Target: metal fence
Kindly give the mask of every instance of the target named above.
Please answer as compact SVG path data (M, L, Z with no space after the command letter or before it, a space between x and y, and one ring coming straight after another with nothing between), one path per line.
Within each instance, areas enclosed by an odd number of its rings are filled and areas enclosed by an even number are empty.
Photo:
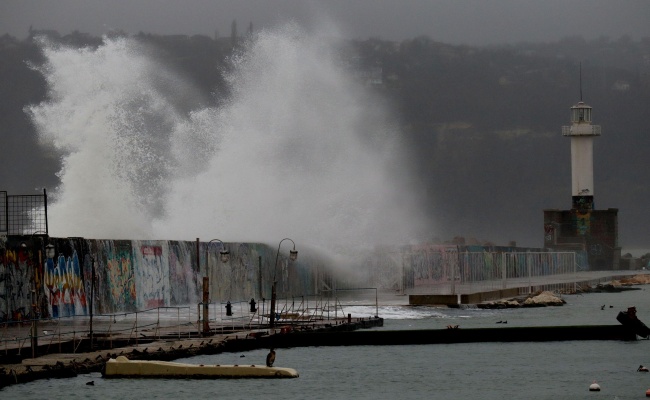
M46 190L43 188L43 194L39 195L8 195L6 191L0 191L0 235L31 235L37 232L41 234L48 235L47 208L47 197Z
M548 290L560 292L574 292L578 268L575 252L459 252L455 254L448 252L437 260L441 263L435 268L436 277L417 275L411 280L405 278L405 290L411 293L458 294L466 294L512 288L522 288L524 293L529 293L538 287L544 287Z
M375 316L378 314L377 288L348 288L350 289L324 290L318 295L308 295L281 297L276 300L275 316L270 316L270 301L264 299L251 305L251 301L228 301L222 300L208 304L209 314L209 323L218 331L224 332L245 329L252 329L269 326L271 317L276 318L276 324L297 326L307 326L318 321L335 320L346 316L345 309L351 304L345 304L341 295L345 293L355 293L351 296L360 296L365 298L374 297ZM197 307L197 315L200 323L203 304L199 303Z
M61 353L81 353L93 349L112 349L116 347L145 345L157 340L177 340L203 337L202 304L196 306L160 307L140 311L54 318L23 319L19 321L0 322L0 356L14 354L23 357L33 357L38 354ZM317 324L345 318L344 305L334 292L320 295L287 297L277 299L275 316L278 329L314 329ZM208 304L210 334L249 334L257 330L267 330L269 326L269 304L265 301L253 304L243 301L218 301ZM355 289L364 292L373 291L376 303L376 289Z
M15 353L19 354L26 349L31 349L32 353L36 352L45 353L62 352L62 346L66 346L66 352L77 353L88 348L80 349L83 343L87 347L89 340L103 348L113 348L113 341L137 346L143 336L156 339L167 337L176 338L187 338L197 335L196 316L191 314L191 306L183 307L160 307L141 311L90 316L78 316L50 318L24 319L20 321L8 321L0 323L0 354Z
M5 191L0 191L0 234L6 235L8 231L8 217L7 208L8 210L7 192Z

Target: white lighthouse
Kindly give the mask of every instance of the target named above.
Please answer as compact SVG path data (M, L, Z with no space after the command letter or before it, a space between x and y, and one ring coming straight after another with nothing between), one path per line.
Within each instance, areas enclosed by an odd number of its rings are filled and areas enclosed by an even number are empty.
M562 135L570 137L571 141L572 205L571 210L548 209L544 210L544 247L561 251L577 251L582 261L578 262L582 268L596 270L611 269L616 270L620 268L621 248L618 242L618 208L596 210L594 201L593 152L593 138L601 135L601 126L592 125L592 108L583 102L581 89L580 101L571 108L571 126L562 126Z
M592 117L592 108L581 101L571 108L571 126L562 126L562 135L571 137L571 159L572 181L572 209L587 212L594 210L594 190L593 167L593 138L601 135L601 127L596 125L591 125Z

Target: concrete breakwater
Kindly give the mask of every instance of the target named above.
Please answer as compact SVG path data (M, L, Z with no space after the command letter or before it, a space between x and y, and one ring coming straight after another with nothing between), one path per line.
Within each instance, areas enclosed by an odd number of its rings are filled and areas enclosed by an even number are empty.
M349 322L345 319L339 323L324 323L312 329L299 329L289 326L284 326L272 331L240 332L227 335L216 335L212 337L185 339L173 341L156 341L141 345L75 354L51 354L31 359L25 359L21 364L1 366L0 387L42 379L73 377L80 373L100 372L108 360L122 355L132 360L149 360L170 361L200 355L247 351L264 348L281 348L322 346L409 345L489 342L536 342L586 340L636 340L635 332L621 325L565 326L495 328L476 328L466 329L450 327L445 329L401 330L367 330L363 329L383 326L383 318L370 318Z
M310 334L298 333L289 337L279 337L269 338L269 344L277 348L307 346L349 346L372 345L409 345L489 342L536 342L586 340L636 340L636 334L622 325L595 325L593 326L561 326L463 329L459 328L415 330L377 331L349 331L339 330L328 332L315 332Z
M76 376L81 373L100 372L109 359L124 356L131 360L146 360L169 361L200 355L207 355L228 352L238 352L271 347L291 347L289 338L300 338L319 333L345 332L383 326L383 318L362 318L320 321L308 326L292 325L281 325L272 330L239 331L226 334L216 334L203 338L195 334L193 338L173 340L157 340L142 338L139 345L119 347L74 353L57 353L45 354L35 358L26 358L14 363L0 363L0 389L6 386L43 379L68 378ZM300 346L303 341L298 339L295 346ZM114 342L117 346L120 342Z
M634 286L650 284L650 274L645 273L636 273L632 271L596 271L564 276L558 275L539 278L533 285L525 279L508 283L511 286L492 290L473 290L470 285L458 285L459 294L423 293L409 295L409 305L444 305L450 307L457 307L461 305L476 305L480 308L498 308L531 307L550 305L561 305L546 301L546 305L539 302L527 303L522 299L530 298L548 291L558 293L551 288L559 284L569 284L573 287L568 293L591 293L610 292L614 293L629 290L640 290Z

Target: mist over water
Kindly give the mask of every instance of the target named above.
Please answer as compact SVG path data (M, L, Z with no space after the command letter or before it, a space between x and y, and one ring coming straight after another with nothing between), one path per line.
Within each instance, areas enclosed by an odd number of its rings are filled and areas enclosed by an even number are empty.
M260 33L232 60L234 67L227 77L232 92L228 100L218 106L197 106L188 113L177 105L195 91L131 39L106 39L100 48L79 50L42 44L47 63L39 68L49 84L49 100L27 110L37 127L43 142L55 148L63 158L59 187L48 192L55 197L49 208L51 236L82 236L90 238L191 240L195 239L276 243L289 236L299 244L330 248L406 243L419 237L425 228L409 177L407 159L394 118L379 96L356 81L334 45L318 35L309 35L293 24Z

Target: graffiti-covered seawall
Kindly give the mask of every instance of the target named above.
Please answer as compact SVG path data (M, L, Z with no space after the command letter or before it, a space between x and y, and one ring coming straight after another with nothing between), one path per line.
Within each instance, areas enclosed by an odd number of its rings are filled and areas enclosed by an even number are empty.
M279 253L277 267L273 268L276 258L276 250L264 244L239 243L171 241L97 240L78 238L53 238L17 236L8 238L0 255L0 320L21 320L33 317L48 318L88 315L91 303L95 313L103 314L134 311L164 306L192 305L201 302L203 276L210 279L210 301L240 300L270 298L270 282L276 280L278 295L301 295L315 293L315 275L322 271L321 264L315 257L303 253L297 261L289 261L287 254ZM220 251L226 247L230 258L225 262L220 259Z
M209 302L244 301L270 299L272 282L276 282L277 297L284 298L320 294L348 288L374 288L387 290L410 291L455 290L455 284L472 284L474 289L502 283L507 279L519 279L527 277L571 273L589 268L586 252L552 252L542 249L490 246L472 246L423 244L403 246L379 246L367 251L358 250L337 262L327 261L322 253L301 250L299 259L291 261L288 253L264 244L254 243L224 243L216 239L209 242L169 241L101 240L78 238L49 238L45 236L8 236L0 248L0 320L23 320L31 317L52 318L89 315L91 304L94 313L105 314L144 310L158 307L196 305L202 301L203 277L209 278ZM227 260L221 256L227 249Z

